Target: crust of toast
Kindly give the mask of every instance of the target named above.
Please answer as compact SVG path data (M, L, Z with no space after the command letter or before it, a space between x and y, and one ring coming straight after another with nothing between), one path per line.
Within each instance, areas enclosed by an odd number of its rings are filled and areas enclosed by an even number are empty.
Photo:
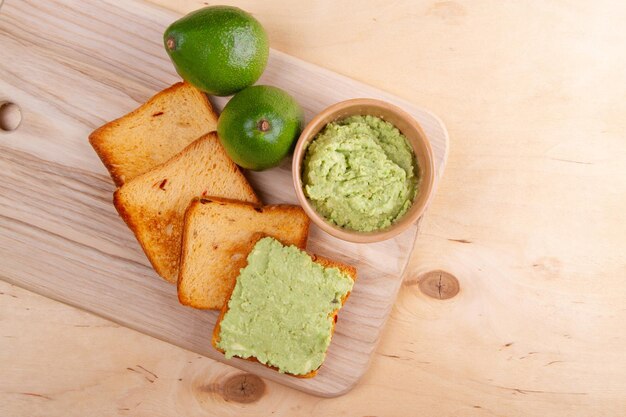
M150 263L153 268L158 275L163 277L162 273L159 270L159 266L154 262L152 257L148 255L149 251L144 244L143 240L138 238L138 227L135 223L132 216L127 212L125 205L121 203L119 193L119 188L113 193L113 203L119 215L126 224L128 228L132 231L135 236L137 241L140 245L143 251Z
M298 211L302 210L300 206L296 206L288 204L278 204L264 205L260 203L254 203L220 197L208 196L193 199L186 211L185 216L185 223L184 234L187 230L188 225L186 221L187 217L196 206L213 202L217 203L228 203L249 206L262 210L271 209L298 210ZM305 249L308 239L310 222L307 225L306 231L302 237L297 242L296 246L301 249Z
M224 198L208 196L194 199L186 210L182 238L182 246L180 258L180 266L177 287L178 298L181 304L200 309L210 309L221 310L221 303L217 306L208 306L202 304L194 298L190 298L189 293L189 288L185 288L187 276L184 272L188 270L187 264L193 251L189 246L193 241L190 237L193 227L189 218L194 215L196 210L200 207L206 204L213 204L254 208L253 209L260 212L267 211L278 211L283 212L286 219L292 212L294 217L298 217L307 219L303 230L301 227L297 232L304 232L296 238L290 236L290 241L285 242L279 237L280 233L273 234L267 233L266 235L270 236L280 241L285 245L293 244L299 248L304 250L307 244L310 223L306 215L300 206L282 204L265 206L257 204ZM246 256L241 259L232 262L228 270L235 274L246 265ZM253 239L250 241L244 242L239 246L235 252L240 253L249 253L252 248L258 239ZM234 285L236 275L231 275L225 272L224 280L232 280ZM233 288L227 289L227 296L228 298Z
M355 281L357 277L357 272L355 267L335 261L329 259L318 255L307 254L311 257L313 261L325 267L329 268L334 267L339 269ZM221 310L212 334L212 344L215 349L223 354L226 352L218 347L220 339L221 322L228 310L228 303L234 290L234 285L230 291L228 298ZM333 319L331 331L331 340L334 333L335 327L338 317L338 313L348 299L350 291L341 299L342 302L340 307L333 311L330 315ZM319 370L323 364L320 367L305 374L298 375L287 373L285 374L298 378L311 378L315 376ZM278 367L260 363L255 357L245 358L245 360L259 363L268 368L279 371ZM260 235L253 240L252 249L258 240L266 236Z
M169 282L176 283L177 273L170 279L169 274L157 260L153 256L153 252L144 240L144 235L138 223L145 220L147 222L156 219L141 217L136 212L134 216L130 211L133 207L129 207L122 197L122 192L126 187L130 187L132 183L144 181L160 169L185 157L185 155L196 150L200 146L202 141L211 140L218 140L215 131L203 136L190 144L181 152L162 164L128 182L122 187L118 188L114 193L113 200L114 205L120 216L134 234L155 271L161 276ZM249 196L254 199L255 203L261 203L256 194L237 165L225 155L224 160L228 165L228 169L235 175L241 178L240 186L244 189ZM171 223L174 218L179 218L175 213L172 212L158 216L158 220L164 223ZM179 251L175 255L176 260L180 255L181 242L177 242ZM184 217L184 212L179 216Z
M132 178L125 178L123 170L119 168L115 162L115 151L106 143L106 139L110 133L119 127L122 123L140 116L144 111L156 102L160 101L163 97L173 93L182 88L190 88L189 84L185 82L178 82L154 95L147 101L136 109L125 115L107 123L93 131L89 136L89 141L104 165L107 169L116 186L119 187ZM217 122L218 116L207 97L203 93L198 90L196 94L199 103L203 103L208 114Z

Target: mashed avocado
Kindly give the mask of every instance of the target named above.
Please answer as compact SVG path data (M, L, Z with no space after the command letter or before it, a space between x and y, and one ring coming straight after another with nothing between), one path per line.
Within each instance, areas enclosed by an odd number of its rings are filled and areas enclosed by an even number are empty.
M341 307L341 300L352 288L353 280L336 268L326 268L316 263L305 253L293 246L286 247L273 238L264 238L259 240L247 258L248 265L241 270L232 295L228 303L228 310L221 321L218 347L224 350L227 358L235 356L245 358L254 357L262 363L276 367L282 372L304 374L316 369L321 365L330 342L333 320L331 313Z
M366 232L381 229L389 226L405 214L411 205L418 189L417 164L412 150L405 136L390 123L375 116L354 116L335 122L330 123L318 134L307 148L302 179L305 194L318 212L331 222L343 228Z

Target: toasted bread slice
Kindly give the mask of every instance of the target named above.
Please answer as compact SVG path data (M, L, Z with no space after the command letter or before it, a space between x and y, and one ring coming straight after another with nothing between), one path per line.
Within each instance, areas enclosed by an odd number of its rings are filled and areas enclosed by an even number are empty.
M201 309L221 309L234 284L239 271L246 263L246 255L251 250L250 243L255 233L261 233L273 237L286 245L294 245L302 249L306 247L310 220L300 206L284 205L256 206L245 202L208 197L192 202L186 212L182 243L181 260L178 281L178 297L182 304Z
M352 266L335 261L329 259L321 256L309 254L313 261L321 265L326 268L336 268L348 276L355 282L358 275L356 269ZM213 331L212 338L212 344L216 350L225 353L224 350L219 347L221 327L221 323L229 308L228 300L223 306ZM332 318L331 339L334 333L335 327L338 317L338 312L348 299L350 292L347 292L345 296L341 298L341 303L337 309L330 314ZM310 378L315 376L319 370L318 368L305 374L287 374L300 378ZM260 234L256 234L250 247L250 251L258 241L266 236ZM245 359L247 360L260 363L256 357L252 357ZM266 364L262 364L271 369L278 371L278 368ZM228 296L229 301L235 288L234 285Z
M196 139L205 134L216 130L218 116L205 95L188 83L179 82L155 95L136 110L95 130L89 137L90 143L108 170L116 185L118 186L168 160Z
M241 200L257 204L261 203L237 166L229 159L220 143L216 133L212 132L195 141L170 160L154 169L127 182L114 193L114 204L120 215L134 233L157 273L167 280L173 283L177 281L184 213L193 198L205 195L212 195Z

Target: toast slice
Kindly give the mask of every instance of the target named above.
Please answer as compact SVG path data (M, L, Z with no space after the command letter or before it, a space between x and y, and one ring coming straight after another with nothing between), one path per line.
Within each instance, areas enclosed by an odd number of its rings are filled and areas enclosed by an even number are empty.
M216 130L218 116L205 95L188 83L180 82L158 93L137 109L122 117L106 124L94 131L89 137L89 141L109 172L116 185L118 186L168 160L196 139L205 134Z
M319 256L306 254L310 256L313 262L318 264L325 268L334 268L338 269L340 273L350 278L354 282L357 277L357 273L354 267ZM212 345L219 351L226 354L225 350L220 347L222 322L229 311L231 307L231 300L234 294L237 290L237 284L232 290L228 302L224 304L219 317L214 328L212 339ZM331 312L328 317L331 321L330 336L332 338L337 320L339 311L346 301L350 294L349 290L342 297L336 309ZM300 378L309 378L314 377L320 368L318 367L308 372L300 374L285 373ZM252 361L259 362L265 366L280 372L283 372L275 366L262 362L253 355L245 359ZM251 323L253 325L266 322L266 317L260 316L256 316ZM255 235L256 240L254 247L265 238L261 235ZM236 283L239 284L239 276ZM308 316L305 320L309 320ZM281 298L277 297L278 301Z
M178 281L178 296L181 304L201 309L221 309L230 293L240 269L245 266L247 253L251 250L250 243L257 232L273 237L286 245L293 245L302 249L306 247L310 220L300 206L284 205L256 206L245 202L206 197L192 202L186 212L184 225L180 266Z
M184 214L186 209L193 198L205 195L212 195L241 200L256 204L261 203L239 169L224 151L215 132L211 132L192 143L180 153L165 163L127 182L114 193L114 204L119 214L134 233L155 270L160 276L173 283L177 282Z

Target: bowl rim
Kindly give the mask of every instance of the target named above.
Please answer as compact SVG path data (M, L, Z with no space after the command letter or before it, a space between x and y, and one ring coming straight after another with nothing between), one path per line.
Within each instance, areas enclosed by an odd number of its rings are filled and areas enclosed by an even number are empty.
M356 243L371 243L386 240L394 237L401 233L417 222L424 213L432 198L435 182L434 155L430 141L417 121L409 113L397 106L382 100L370 98L355 98L338 102L326 108L313 117L301 132L294 149L292 163L292 181L297 198L305 212L315 224L330 235L343 240ZM425 149L426 165L422 162L419 166L421 177L419 190L414 199L410 208L400 219L383 229L367 232L363 232L346 229L331 223L326 218L316 211L304 193L301 175L306 149L315 136L330 122L351 116L349 115L333 116L345 109L360 106L380 108L393 113L400 119L409 124L417 133L417 139ZM416 158L418 153L413 142L402 130L402 134L406 136ZM425 192L427 197L422 199L420 206L414 206ZM330 121L323 122L330 117ZM377 117L380 115L371 114Z

